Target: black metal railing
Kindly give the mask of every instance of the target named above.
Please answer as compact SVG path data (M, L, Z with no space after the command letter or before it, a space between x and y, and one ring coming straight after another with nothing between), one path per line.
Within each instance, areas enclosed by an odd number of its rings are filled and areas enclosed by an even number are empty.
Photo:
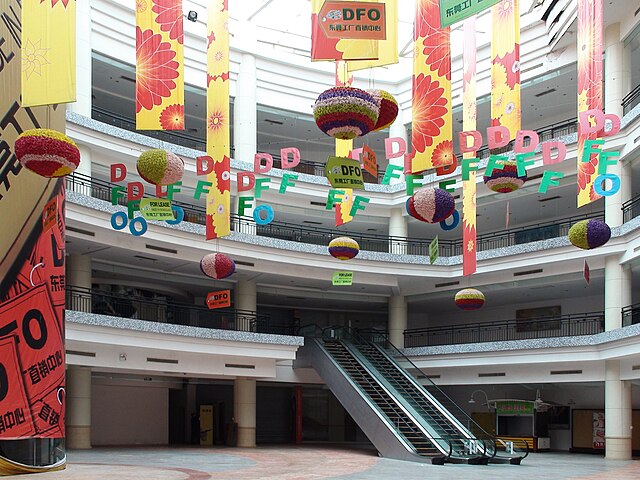
M627 306L622 309L622 326L624 327L640 323L640 303L628 306Z
M413 347L445 345L502 341L590 335L604 332L604 311L584 313L542 317L470 324L460 324L438 327L432 327L413 329L404 330L405 348Z
M638 195L633 198L623 203L622 209L623 211L623 221L627 222L636 217L640 215L640 195Z
M623 115L625 115L635 107L640 101L640 85L638 85L628 94L624 97L622 101L623 111Z
M252 311L229 308L211 310L206 307L163 299L156 299L139 296L115 293L104 290L85 288L74 286L66 286L66 309L76 311L162 323L213 329L218 329L289 335L295 335L295 325L285 325L272 322L269 315L262 314Z

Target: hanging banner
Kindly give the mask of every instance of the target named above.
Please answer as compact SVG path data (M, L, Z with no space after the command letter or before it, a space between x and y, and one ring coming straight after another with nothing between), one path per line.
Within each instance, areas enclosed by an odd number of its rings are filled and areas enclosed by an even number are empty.
M353 189L344 188L342 198L342 202L335 205L335 221L337 227L352 221L354 217L350 214L354 201ZM335 80L336 86L351 86L354 77L348 73L347 66L347 62L338 60L335 64ZM335 139L335 156L340 157L349 157L353 147L353 140L347 140Z
M411 173L419 173L428 169L450 165L454 160L452 137L451 86L451 68L450 31L449 27L439 28L440 18L440 10L437 2L430 0L418 0L416 4L416 13L414 27L414 52L412 98L412 146Z
M321 25L320 16L320 12L325 0L311 0L311 7L312 11L311 20L311 31L312 39L311 53L312 61L364 60L373 60L378 59L378 41L369 39L360 39L328 38L325 33Z
M76 98L76 0L23 0L21 50L22 48L22 107L74 102ZM8 61L8 56L3 52L3 60Z
M578 114L593 109L603 110L603 5L602 0L578 0L577 40L578 54ZM579 127L578 133L577 178L578 183L577 206L582 207L602 197L594 191L594 181L598 174L598 154L591 154L588 162L582 162L585 141L598 139L598 133L583 133Z
M207 154L211 157L214 167L207 177L207 181L212 183L206 201L206 239L210 240L230 235L230 148L229 41L227 0L211 0L208 7L207 38L208 38L207 55L207 107L206 128Z
M353 272L340 271L338 272L334 272L332 276L332 285L337 286L348 285L352 285L353 281Z
M140 199L139 209L142 216L147 220L154 220L158 221L169 220L175 220L171 204L171 200L167 199L149 198Z
M430 263L431 264L435 263L439 255L439 242L437 234L436 236L430 243L428 249L429 249L429 253Z
M492 7L492 64L491 77L492 81L491 98L491 126L504 126L509 130L510 140L515 139L517 131L521 128L520 62L520 25L519 0L502 0Z
M332 186L336 188L364 189L364 183L362 170L358 161L350 158L333 156L328 158L325 168L327 178Z
M592 443L594 449L605 449L606 445L605 417L604 412L593 412L592 415Z
M583 271L583 276L587 285L591 284L590 283L590 268L588 264L586 259L584 260Z
M209 309L216 309L230 307L231 303L231 295L230 290L222 290L208 293L206 299L206 304Z
M362 150L362 168L376 179L376 183L378 174L377 169L378 169L377 162L377 158L375 153L368 145L364 144Z
M341 198L341 202L335 204L335 219L336 227L338 227L349 222L353 220L353 215L351 215L351 210L353 206L354 202L354 195L352 189L339 189L344 192Z
M353 71L383 66L398 63L398 40L397 29L398 25L397 0L383 0L378 3L384 3L386 12L386 39L382 40L378 40L378 60L350 60L348 63L348 70Z
M440 8L440 26L442 27L449 26L453 24L476 15L477 14L501 1L499 0L439 0Z
M476 18L472 17L464 21L463 28L463 131L471 131L476 130L477 107L476 90ZM463 276L474 274L477 268L476 245L476 172L472 170L469 174L468 180L463 180L462 184L463 208ZM476 152L464 152L463 159L474 158Z
M136 130L184 130L184 125L184 42L182 0L150 0L136 2Z
M384 40L386 36L386 20L385 3L351 1L335 1L325 0L318 14L319 24L325 36L330 39L363 39Z

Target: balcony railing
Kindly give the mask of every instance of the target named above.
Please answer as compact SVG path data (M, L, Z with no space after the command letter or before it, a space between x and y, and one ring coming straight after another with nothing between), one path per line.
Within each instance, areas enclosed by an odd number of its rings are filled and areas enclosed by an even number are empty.
M123 318L143 320L153 322L213 329L217 329L288 335L295 335L296 325L287 325L274 323L268 315L260 314L254 311L241 310L229 308L212 310L205 307L190 304L115 293L97 289L92 289L73 286L66 286L66 309L75 311L99 314Z
M640 303L632 305L622 308L622 323L623 327L624 327L640 323Z
M628 94L624 97L622 101L623 111L623 115L625 115L635 107L640 101L640 85L638 85Z
M624 203L622 207L623 213L623 221L627 222L636 217L640 214L640 194Z
M419 239L352 232L347 230L305 226L279 221L274 221L266 225L256 225L251 217L242 217L231 213L231 230L241 233L254 234L267 237L317 245L327 245L334 237L347 235L356 240L362 250L378 252L427 256L431 239ZM516 228L484 234L477 237L477 252L566 236L569 229L575 222L589 218L605 219L603 212L594 212ZM111 189L117 185L77 173L67 176L67 189L106 201L111 202ZM174 205L180 206L185 212L184 221L204 225L206 214L204 206L177 201L172 201ZM439 240L439 256L448 257L462 254L462 240ZM127 203L126 198L120 197L117 202L124 207Z
M585 313L501 321L470 324L461 324L439 327L409 329L404 331L405 348L427 346L492 342L515 340L547 338L597 334L604 331L604 311Z

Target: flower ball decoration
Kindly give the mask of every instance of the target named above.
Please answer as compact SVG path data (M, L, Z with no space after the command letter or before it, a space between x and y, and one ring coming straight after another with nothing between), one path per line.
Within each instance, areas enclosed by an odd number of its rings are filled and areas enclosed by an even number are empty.
M409 199L408 208L409 213L416 219L429 223L438 223L446 219L452 214L455 209L455 201L452 195L444 189L428 187L419 190Z
M223 279L228 277L235 272L235 262L228 255L220 253L211 253L213 254L208 254L203 257L200 262L200 268L204 275L214 279Z
M494 169L490 176L483 176L484 182L492 191L503 193L509 193L519 189L519 188L523 186L527 179L526 173L522 176L518 175L516 161L503 161L503 169Z
M353 239L349 237L339 237L332 240L329 244L328 248L330 255L340 260L349 260L357 256L359 252L359 244Z
M570 241L573 245L583 249L591 249L599 247L607 243L611 236L611 231L609 226L603 221L595 219L579 221L569 229L568 236Z
M455 302L458 307L464 310L475 310L480 308L483 306L485 299L484 294L480 291L476 289L470 288L466 288L456 293L455 298Z
M338 139L348 140L365 135L374 129L378 120L380 106L374 97L369 93L363 90L351 87L333 87L320 94L314 105L314 118L319 128L326 134Z
M146 181L155 185L169 185L181 181L184 173L184 162L180 157L169 151L161 149L153 149L144 152L140 155L137 164L137 170L140 176Z
M396 119L398 112L398 104L394 97L389 93L383 90L367 90L367 92L371 94L379 105L379 112L378 119L373 129L373 131L381 130L391 125Z
M16 140L14 150L17 158L23 166L37 174L48 178L61 177L73 173L80 163L80 152L74 141L62 133L48 129L32 129L23 132Z

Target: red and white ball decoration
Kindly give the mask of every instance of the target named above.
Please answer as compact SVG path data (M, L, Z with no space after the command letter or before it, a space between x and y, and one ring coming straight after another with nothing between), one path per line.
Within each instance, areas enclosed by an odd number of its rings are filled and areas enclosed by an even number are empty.
M389 93L383 90L367 90L373 97L379 105L379 112L378 119L372 131L379 131L391 125L395 120L398 114L398 104L394 97Z
M214 279L223 279L232 275L235 271L235 262L228 255L220 253L211 253L213 254L208 254L203 257L200 262L200 268L204 275Z
M466 288L456 293L455 298L455 302L458 307L464 310L475 310L481 308L485 302L485 298L483 293L476 289L472 288Z
M31 129L20 134L16 140L14 151L21 164L29 170L44 177L53 178L65 176L75 171L80 162L80 153L76 144L67 136L59 132L48 129Z
M455 200L451 194L443 189L428 187L419 190L407 201L407 210L410 215L419 220L429 223L438 223L443 221L449 217L455 209Z
M184 162L180 157L169 151L161 149L153 149L144 152L140 155L137 164L137 170L140 176L146 181L152 184L164 186L178 182L182 180L184 172Z

